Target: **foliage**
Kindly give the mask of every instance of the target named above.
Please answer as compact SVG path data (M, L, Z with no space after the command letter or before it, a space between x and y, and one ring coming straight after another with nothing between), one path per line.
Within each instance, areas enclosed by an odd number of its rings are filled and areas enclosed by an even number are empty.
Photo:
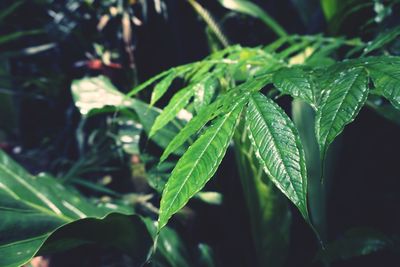
M34 1L42 10L64 18L57 23L42 18L33 26L15 24L13 29L1 28L0 46L8 49L1 56L0 74L5 77L0 82L7 89L3 95L0 87L0 141L14 138L18 144L19 133L28 134L17 127L20 106L13 107L14 96L21 95L34 99L63 99L64 91L51 92L51 87L69 88L69 81L62 75L36 78L36 66L29 70L29 78L13 77L13 69L30 56L40 55L46 58L58 51L64 42L82 44L77 57L70 60L75 68L86 67L84 75L77 75L70 84L73 107L66 112L68 125L58 147L53 147L55 134L42 140L48 154L46 166L29 172L4 152L0 150L0 213L3 219L0 225L0 266L17 266L26 264L36 255L52 255L85 247L106 248L108 252L97 262L85 262L94 266L115 250L126 266L219 266L213 254L219 249L208 245L202 237L192 241L183 228L193 220L195 205L225 205L225 196L208 186L214 177L228 175L222 165L229 160L229 168L238 172L254 254L249 262L259 266L285 266L290 247L292 224L302 217L321 246L314 260L327 264L384 250L398 251L397 238L372 230L355 230L332 242L326 231L326 191L337 141L347 126L356 120L362 109L366 108L399 125L400 103L400 61L398 50L399 26L382 31L396 6L396 1L362 3L362 1L319 1L317 8L322 10L327 23L327 32L334 36L289 34L272 16L254 2L241 0L219 0L220 8L232 11L219 22L207 9L208 4L193 0L185 2L206 23L210 49L215 51L203 59L167 69L140 84L136 82L140 76L136 65L134 33L147 18L148 1L68 1L66 6L44 1ZM259 20L278 37L266 45L251 47L232 45L224 30L225 22L240 13ZM367 42L356 35L345 37L336 36L352 15L372 7L376 15L361 27L368 28L374 37ZM13 25L14 18L12 14L28 6L24 1L17 1L0 11L0 25ZM165 18L169 16L166 1L154 1L154 10ZM89 20L95 25L96 32L88 37L75 25L85 25ZM14 48L12 44L34 38L42 41L31 47ZM32 92L8 90L13 86L36 89ZM26 158L39 160L44 153L36 151ZM70 122L74 108L80 115L79 122ZM66 152L72 142L77 151ZM24 158L7 150L19 161ZM301 11L303 0L295 3ZM235 156L235 163L229 158L232 151ZM51 170L53 174L42 173L43 169ZM304 9L300 16L308 17ZM50 155L57 155L53 163ZM42 29L51 29L49 35Z

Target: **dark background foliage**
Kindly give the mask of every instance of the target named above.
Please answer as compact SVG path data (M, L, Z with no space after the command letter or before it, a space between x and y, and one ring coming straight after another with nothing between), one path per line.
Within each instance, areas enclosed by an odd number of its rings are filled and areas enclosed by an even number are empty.
M174 66L202 59L210 53L204 29L204 23L186 1L169 0L165 2L167 14L159 14L150 3L145 15L138 6L132 7L130 12L142 20L144 25L132 28L132 44L134 48L134 69L131 65L121 34L120 14L113 18L100 33L96 28L99 18L106 10L104 2L95 0L93 5L87 5L82 1L57 0L53 1L21 1L21 6L0 25L0 35L29 30L40 29L40 33L23 37L0 46L2 57L8 61L2 65L0 94L4 92L12 98L12 105L7 114L2 110L0 127L6 137L0 140L3 147L34 174L48 169L56 175L65 173L81 155L75 136L80 117L72 101L70 90L72 80L87 75L105 74L121 89L127 91L132 88L136 80L141 82L162 71ZM371 227L389 235L399 235L400 216L399 201L398 149L400 145L400 128L365 108L357 121L348 127L338 142L338 154L328 199L328 240L340 238L346 230L356 227ZM249 223L237 172L233 165L233 153L228 153L215 179L206 187L223 193L225 200L223 206L209 206L192 200L191 208L197 212L184 226L175 224L187 243L195 245L200 242L209 243L214 249L219 266L255 266ZM369 8L347 18L336 32L329 31L321 9L313 5L305 6L303 17L291 0L265 1L253 1L266 10L290 33L312 34L324 31L329 34L353 37L369 38L382 28L398 23L399 18L395 16L384 25L360 32L360 27L374 14ZM257 19L241 16L226 16L226 12L217 1L199 1L215 18L224 19L223 30L231 43L252 46L269 43L277 37ZM310 230L293 207L294 220L292 226L291 244L287 266L319 266L311 261L319 247ZM393 266L391 262L400 262L399 255L389 251L385 251L336 263L331 266ZM103 65L99 67L88 66L88 53L95 55L93 43L100 43L119 54L115 61L122 68L115 68ZM129 170L126 165L127 158L120 159L112 154L102 164L117 167L116 176L123 177ZM71 266L61 262L67 257L72 262L82 256L80 251L55 256L55 266ZM90 132L105 125L105 118L100 116L85 124L85 131ZM28 53L25 48L48 45L48 49L39 53ZM129 183L122 178L113 188L121 190ZM5 0L0 2L0 11L10 6L14 1ZM161 153L149 145L145 145L149 154ZM286 110L290 112L290 102L282 101ZM100 177L103 171L92 172L91 176ZM141 98L148 99L148 93L144 93ZM86 189L80 189L89 194L94 194ZM100 250L89 250L96 255Z

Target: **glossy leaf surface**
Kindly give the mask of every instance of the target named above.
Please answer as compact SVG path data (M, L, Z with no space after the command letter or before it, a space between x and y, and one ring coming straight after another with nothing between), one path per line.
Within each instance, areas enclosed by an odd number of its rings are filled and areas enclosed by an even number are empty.
M305 219L308 220L307 201L307 175L304 151L298 134L293 123L281 108L270 99L259 93L251 95L246 115L246 125L251 143L254 149L255 154L264 170L273 182L297 207Z
M315 108L317 104L317 97L315 91L315 86L312 80L310 75L300 68L285 68L276 72L273 79L275 87L283 93L290 95L295 98L299 98L305 101L311 105Z
M204 132L189 148L185 154L180 159L174 169L164 189L160 205L159 223L158 230L166 225L171 216L181 209L198 191L200 191L216 171L224 156L230 142L240 113L244 105L244 101L236 103L232 108L231 111L216 120L213 125Z
M370 74L377 90L381 91L383 96L389 100L392 104L392 105L398 109L400 109L400 61L396 58L391 58L393 60L388 60L389 58L385 60L379 60L381 58L377 58L378 60L374 62L366 63L366 67L370 72Z
M337 78L330 84L322 103L316 114L316 134L320 150L322 160L326 153L327 148L333 141L343 130L345 126L353 121L364 104L368 96L367 74L364 68L352 68L339 73ZM338 73L334 72L334 76Z

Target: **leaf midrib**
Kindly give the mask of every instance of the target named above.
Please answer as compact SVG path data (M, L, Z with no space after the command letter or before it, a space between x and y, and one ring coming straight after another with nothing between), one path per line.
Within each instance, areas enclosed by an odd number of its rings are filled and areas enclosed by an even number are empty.
M13 198L19 201L21 201L25 204L50 216L58 218L66 222L70 222L74 220L73 219L65 215L60 212L60 214L56 213L52 210L28 201L22 199L10 189L5 185L3 183L4 189L4 191ZM43 196L46 200L46 201L45 201L39 196L37 194L36 190L22 180L21 179L18 175L11 171L2 163L0 163L0 168L5 172L12 176L23 186L34 194L39 199L45 204L47 204L47 201L53 204L50 200Z
M178 191L175 195L170 203L171 203L166 211L168 214L174 202L175 202L178 196L178 195L186 184L198 163L205 153L212 142L218 134L220 130L228 119L232 113L239 104L240 103L236 103L230 112L226 114L224 119L216 130L213 136L208 140L210 140L206 145L199 156L194 163L192 168L188 174L186 176ZM214 169L215 163L213 167L212 169Z
M336 110L334 117L331 121L328 132L327 133L324 138L324 142L325 144L324 151L326 148L326 143L327 139L330 134L333 127L333 123L336 119L339 112L343 104L345 99L346 99L357 80L358 80L364 69L363 68L359 68L359 73L356 75L354 75L354 78L350 85L343 96L342 100L340 102L339 106ZM330 101L326 101L326 105L325 103L324 108L329 102ZM321 114L320 118L322 118L322 107L321 110ZM328 98L329 100L329 95Z
M280 162L281 162L284 167L286 174L290 179L289 178L289 183L293 190L297 196L300 202L303 202L303 200L300 196L299 198L299 193L295 188L293 184L285 163L282 158L282 156L279 149L276 149L277 153L278 153ZM253 97L251 97L251 101L252 101L256 109L261 116L263 118L264 118L263 113L262 115L261 109L256 102ZM268 124L266 122L265 124L270 134L272 139L275 146L276 147L277 147L276 143L277 145L276 139L272 133L271 135L271 130ZM249 129L249 130L252 134L253 138L254 141L254 135L252 130L250 126ZM268 171L269 175L273 176L275 180L277 180L278 181L279 180ZM264 163L263 164L266 168L266 164ZM256 149L259 150L259 148ZM265 118L264 121L265 123ZM303 176L302 179L303 181Z

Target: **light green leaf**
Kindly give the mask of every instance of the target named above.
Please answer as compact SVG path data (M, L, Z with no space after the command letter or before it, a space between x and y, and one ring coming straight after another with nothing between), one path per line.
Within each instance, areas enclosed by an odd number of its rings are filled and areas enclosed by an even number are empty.
M222 101L216 101L200 111L196 116L189 121L177 135L175 135L171 142L168 145L160 158L160 163L167 159L169 155L181 147L192 135L196 133L201 129L211 120L221 113L221 108Z
M259 93L255 93L250 98L246 116L246 126L248 130L250 140L255 152L255 154L264 170L276 186L294 203L301 213L304 218L309 221L307 206L307 175L304 151L298 134L293 123L281 108L270 99Z
M111 204L100 206L96 206L77 193L65 187L53 178L46 175L32 176L0 150L0 215L1 219L0 228L1 235L0 242L0 266L8 267L24 265L41 249L47 252L66 249L80 245L99 241L105 243L110 242L131 251L129 255L142 260L136 264L142 264L151 245L151 240L143 225L140 218L132 215L131 209L121 207ZM116 225L110 222L119 217L119 221L141 234L142 240L137 240L135 236L128 236L120 231L118 236L114 230L113 240L107 235L93 239L93 237L102 235L106 232L111 232ZM76 225L85 224L90 216L92 235L88 236L85 230ZM68 231L74 235L65 235L63 231ZM93 231L98 227L103 229L99 232ZM144 247L137 246L143 242ZM111 213L119 212L123 214L111 214ZM136 248L140 250L130 250Z
M212 75L208 75L202 80L194 85L194 102L193 100L194 107L197 113L200 112L201 108L208 105L211 101L217 88L218 88L219 84L218 80Z
M173 152L180 148L182 144L188 140L188 138L196 133L201 129L211 120L217 116L222 112L227 111L231 108L232 104L237 102L241 102L246 99L247 99L250 91L257 91L268 83L270 79L269 77L263 77L265 78L254 79L242 84L235 88L229 91L225 94L221 94L216 100L216 101L201 110L194 118L190 120L180 132L175 137L168 146L165 150L160 159L160 162L162 162Z
M369 70L371 76L375 86L378 91L382 92L382 95L390 101L395 108L400 109L400 62L398 58L387 57L384 61L379 60L383 57L379 57L376 61L371 62L367 62L365 67Z
M173 96L168 104L161 113L156 119L151 129L149 134L150 138L159 130L165 126L169 122L174 119L179 112L187 105L189 101L192 97L194 93L193 86L189 85L189 86L182 89L177 93Z
M146 103L137 99L131 99L132 104L131 108L135 111L144 130L148 134L149 134L156 120L163 112L162 110L155 107L151 107ZM155 133L151 138L154 142L162 148L166 148L168 145L180 131L183 126L183 122L175 118L174 118ZM186 151L187 143L185 144L186 140L182 143L186 145L181 146L171 153L182 155Z
M158 229L164 228L171 216L181 209L196 193L200 191L215 173L225 154L232 137L234 131L240 114L245 101L235 103L230 112L217 119L213 125L209 128L190 146L185 154L181 157L173 171L165 187L161 198Z
M165 93L171 85L174 79L176 78L177 74L176 72L172 71L165 77L160 81L157 84L154 88L154 89L151 96L150 106L153 106Z
M343 130L345 126L353 121L366 101L369 92L367 84L368 80L367 74L364 68L350 68L339 73L335 72L326 75L339 75L329 86L320 107L317 111L315 129L321 155L321 159L324 159L328 147L333 141Z
M303 69L294 67L295 68L285 68L280 70L276 72L273 78L274 84L277 89L283 93L291 95L294 98L299 98L305 101L310 104L315 109L317 105L317 99L315 86L310 74L306 73Z

